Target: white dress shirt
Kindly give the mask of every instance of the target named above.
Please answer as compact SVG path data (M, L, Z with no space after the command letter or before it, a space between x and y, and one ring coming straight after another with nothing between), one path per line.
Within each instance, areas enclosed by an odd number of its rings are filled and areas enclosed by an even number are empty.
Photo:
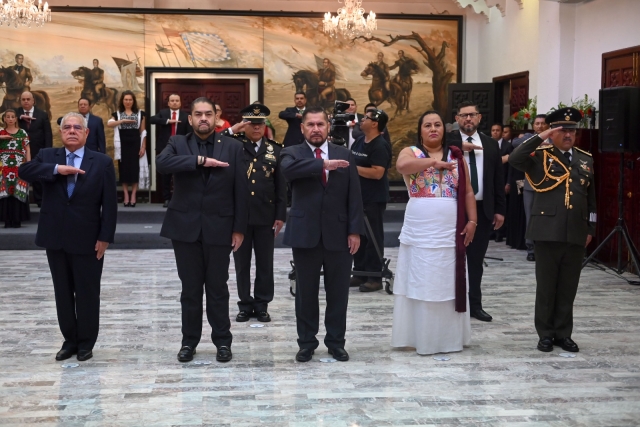
M483 200L483 169L484 163L483 150L474 150L475 157L476 161L476 167L478 179L478 191L475 195L475 199L479 201ZM477 131L472 135L473 143L474 145L483 146L480 136ZM461 132L460 131L461 137L463 142L468 142L469 136ZM468 165L469 163L469 153L464 150L464 157ZM471 185L471 181L467 184ZM469 166L470 174L471 170Z
M320 148L321 152L321 156L323 160L329 160L328 147L328 143L325 139L325 141L320 147L316 147L308 142L309 141L305 141L313 153L314 159L316 155L315 152L316 148ZM329 170L325 170L326 181L328 182L329 176Z
M352 122L354 124L351 126L349 126L349 137L348 148L350 149L355 141L352 135L353 130L355 126L355 124L359 122L357 113L354 113L355 118L354 119Z
M573 154L572 149L567 150L569 151L564 151L559 149L563 155L563 157L565 152L569 152L570 156L571 156L571 161L573 158Z
M256 154L261 146L262 142L262 137L260 140L254 143L255 144L255 148ZM315 156L315 153L314 154Z
M166 124L170 124L170 120L172 120L173 114L175 111L176 115L176 120L179 120L180 114L180 110L174 110L170 109L169 118Z

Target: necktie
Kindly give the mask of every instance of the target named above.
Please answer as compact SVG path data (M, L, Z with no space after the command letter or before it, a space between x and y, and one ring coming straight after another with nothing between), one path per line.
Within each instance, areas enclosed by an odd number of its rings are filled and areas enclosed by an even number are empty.
M322 159L322 154L321 156L322 151L320 148L316 148L315 151L315 155L316 159ZM326 186L327 181L326 172L323 167L322 176L322 182L323 186Z
M570 163L571 161L571 153L567 151L563 153L566 158Z
M177 129L177 123L172 123L171 133L171 137L172 136L176 135ZM172 119L170 120L176 120L176 113L174 110L172 113Z
M31 120L27 120L26 122L26 126L28 130L30 127ZM31 117L31 112L30 111L25 113L28 115L26 116Z
M255 151L257 152L259 148L256 142L252 142L252 143L254 150Z
M471 183L475 195L478 193L478 178L475 153L473 150L469 152L469 163ZM473 143L473 138L468 136L467 142Z
M69 199L73 193L76 183L76 174L69 174L71 175L67 175L67 192ZM74 161L76 157L79 157L77 155L73 153L69 153L67 156L67 165L70 166L75 167L75 163Z

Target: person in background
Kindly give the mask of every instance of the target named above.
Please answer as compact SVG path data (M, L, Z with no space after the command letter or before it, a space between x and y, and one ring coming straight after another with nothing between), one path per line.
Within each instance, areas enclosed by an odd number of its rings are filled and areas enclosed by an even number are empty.
M145 113L138 108L136 97L132 91L127 90L121 93L118 109L109 120L107 126L114 128L114 145L116 149L116 158L119 162L119 180L123 188L123 202L125 207L135 207L140 173L140 160L145 154L146 146ZM121 153L118 159L117 147L120 147ZM131 185L131 193L128 192Z
M523 195L523 203L526 220L525 229L528 229L528 225L531 219L531 215L535 192L531 185L526 178L522 175ZM534 133L526 133L512 140L512 144L513 148L517 148L521 143L535 135L537 135L549 128L545 121L547 116L544 114L538 114L535 118L533 124ZM528 237L526 240L527 257L527 261L535 261L534 241ZM548 141L543 141L542 146L550 146L552 142Z
M511 143L506 141L502 136L504 131L504 126L500 123L494 123L491 128L491 137L498 142L503 166L503 176L507 178L509 166L508 159L509 155L513 149ZM508 224L508 213L509 199L506 190L506 185L505 188L505 195L506 199L507 213L505 216L505 221L502 226L497 230L495 230L495 242L503 242L505 236L506 236Z
M380 130L385 128L388 121L388 116L384 111L375 109L368 111L360 122L360 128L364 134L363 138L358 138L351 147L355 160L358 172L365 215L370 223L373 235L366 234L361 237L361 243L359 249L354 255L354 271L360 271L376 273L382 272L382 261L375 248L376 242L381 251L384 251L384 232L383 217L389 197L389 187L387 175L391 162L389 146L382 136ZM361 292L374 292L382 289L381 277L353 276L349 286L358 286Z
M174 135L185 135L193 130L188 121L188 114L181 109L181 99L179 94L171 94L168 98L168 108L161 109L156 115L150 117L150 123L156 126L156 146L155 144L156 155L160 153L166 145L170 137ZM172 174L162 174L162 194L164 202L163 207L167 208L171 199L172 193Z
M45 248L53 283L58 323L65 342L54 358L59 361L67 359L76 353L78 361L90 360L99 333L100 289L105 250L114 240L117 215L117 197L114 165L112 159L104 154L85 149L85 143L88 132L84 117L77 113L68 113L62 118L60 129L63 147L42 149L32 161L24 163L18 171L28 181L42 180L43 184L43 205L35 241L36 245Z
M89 132L85 146L87 148L94 151L106 154L106 141L103 121L101 117L91 114L91 101L86 98L80 98L78 101L78 113L84 117ZM61 124L62 117L58 117L57 124Z
M426 111L418 121L418 143L414 146L405 148L400 152L396 165L398 172L402 174L410 197L407 205L401 233L394 290L394 305L391 347L413 347L419 355L459 351L470 342L471 328L466 268L465 249L474 239L478 222L475 195L469 181L470 173L460 148L445 144L445 126L441 115L435 111ZM426 185L421 190L419 180L425 181Z
M20 178L18 171L21 165L31 160L28 134L17 126L17 118L16 111L8 108L4 113L3 118L4 128L0 128L0 220L5 222L4 228L21 228L21 222L30 220L30 214L28 200L28 183Z
M362 132L359 128L360 123L363 119L364 115L357 113L357 106L356 101L352 98L347 98L346 103L349 104L349 108L345 112L345 114L349 114L354 116L354 120L347 122L347 126L349 127L349 137L347 149L348 147L350 149L353 144L358 136L358 133L362 134ZM355 130L357 126L358 130Z
M35 158L41 149L52 147L53 140L51 124L48 116L46 112L34 106L35 104L34 98L31 92L27 91L21 94L21 108L16 109L16 114L18 117L18 126L26 132L29 137L29 146L32 158ZM42 185L40 181L35 181L32 183L34 199L39 208L41 206L42 198Z
M302 143L304 140L303 134L301 130L302 116L306 108L307 99L304 92L296 92L294 96L294 107L288 107L279 113L279 118L286 121L288 126L284 139L283 144L285 148L294 145Z
M225 119L222 118L222 110L221 105L216 103L215 106L216 111L215 126L215 132L220 132L227 128L231 127L230 123Z
M524 209L523 190L524 172L517 170L510 163L506 163L509 165L505 188L505 194L508 195L508 204L507 209L508 215L506 239L506 244L514 249L521 250L526 249L525 239L526 225L526 218ZM512 145L514 135L514 131L511 125L505 125L503 131L503 140Z

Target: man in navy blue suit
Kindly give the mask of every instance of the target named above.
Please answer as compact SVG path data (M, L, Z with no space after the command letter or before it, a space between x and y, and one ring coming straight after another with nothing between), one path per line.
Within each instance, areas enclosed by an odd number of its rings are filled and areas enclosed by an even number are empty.
M292 189L292 204L285 232L284 243L292 248L296 269L297 289L295 301L299 351L295 357L298 362L308 362L319 344L316 336L319 329L319 292L320 270L324 267L324 284L327 302L325 316L326 335L324 341L330 354L338 361L347 361L349 356L345 349L346 316L353 254L357 252L360 242L360 235L365 234L363 206L359 177L353 153L346 148L327 142L329 123L326 113L319 107L310 107L303 113L302 128L304 143L284 148L281 152L281 170Z
M93 151L99 152L106 155L106 141L103 121L100 117L90 113L91 107L91 102L86 98L80 98L78 101L78 113L84 117L86 126L89 130L89 133L87 137L85 147ZM58 125L61 125L62 116L57 121Z
M307 99L304 92L296 92L294 98L295 107L288 107L279 113L279 118L287 122L288 126L283 142L284 147L288 147L294 145L302 143L304 139L301 129L302 115L305 111Z
M64 148L43 148L32 161L22 164L19 170L19 176L30 182L41 181L43 186L42 204L35 244L45 248L54 286L58 322L65 341L55 360L66 360L76 353L79 362L92 358L92 349L97 339L99 327L100 284L105 252L109 244L113 242L116 226L117 202L115 172L112 159L105 155L85 148L88 131L83 116L77 113L68 113L61 119L61 134Z

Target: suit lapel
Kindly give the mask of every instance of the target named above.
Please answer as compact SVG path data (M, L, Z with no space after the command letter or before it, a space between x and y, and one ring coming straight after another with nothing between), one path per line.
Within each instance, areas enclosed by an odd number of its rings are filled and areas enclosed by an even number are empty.
M79 190L87 179L88 174L93 164L93 154L90 150L85 147L84 155L79 168L85 172L85 174L79 174L76 181L76 185L71 197L72 198L77 194Z
M187 144L192 154L197 155L201 154L198 147L198 143L196 141L195 135L192 133L188 139Z
M56 163L59 165L66 165L66 153L64 148L59 148L56 153ZM66 176L60 175L58 177L59 186L60 185L65 195L67 195L67 192L66 187L67 183Z

